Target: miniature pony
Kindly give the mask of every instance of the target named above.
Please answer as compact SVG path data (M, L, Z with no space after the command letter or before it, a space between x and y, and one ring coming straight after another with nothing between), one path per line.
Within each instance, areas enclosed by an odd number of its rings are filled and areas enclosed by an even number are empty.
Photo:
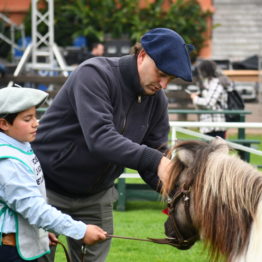
M166 235L171 238L177 238L177 234L181 235L184 243L188 243L190 248L199 237L202 240L209 251L211 261L223 260L229 262L254 262L262 261L262 204L261 200L262 188L262 173L248 163L229 153L229 148L224 140L218 138L209 143L198 141L187 141L179 143L174 148L175 156L172 161L172 166L167 178L167 182L163 186L163 195L170 197L169 210L169 217L165 223Z

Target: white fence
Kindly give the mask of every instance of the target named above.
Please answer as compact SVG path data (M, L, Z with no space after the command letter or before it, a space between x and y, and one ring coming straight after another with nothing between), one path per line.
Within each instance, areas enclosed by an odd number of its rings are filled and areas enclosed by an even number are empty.
M171 135L171 139L170 143L172 147L173 144L174 146L177 139L177 132L178 132L206 140L206 141L210 141L214 139L214 137L208 136L192 130L191 130L187 128L209 127L213 127L236 128L249 128L262 129L262 123L240 122L205 122L191 122L185 121L187 122L179 121L170 121ZM244 146L239 144L226 141L230 147L235 149L240 150L251 153L257 155L262 156L262 151L254 149L254 148ZM139 174L137 173L123 173L120 178L140 178Z
M213 127L234 128L249 128L262 129L262 123L240 122L193 122L185 121L187 122L179 121L170 121L171 133L171 145L174 145L176 140L177 140L177 132L180 132L186 134L209 141L215 138L210 136L209 136L198 133L187 128L209 127ZM229 142L227 141L230 147L247 152L262 156L262 151L258 150L235 143Z

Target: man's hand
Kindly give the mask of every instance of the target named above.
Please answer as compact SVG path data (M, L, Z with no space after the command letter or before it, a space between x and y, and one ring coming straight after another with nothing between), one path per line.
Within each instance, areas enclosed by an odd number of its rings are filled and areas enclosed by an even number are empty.
M107 232L106 232L102 229L99 227L95 225L89 225L91 224L87 225L87 229L84 236L83 240L84 244L90 245L95 244L95 243L106 239L107 237Z
M167 177L170 171L171 165L171 161L170 159L166 157L162 157L162 159L160 161L158 168L158 174L159 178L161 181L163 185L163 188L168 188L167 181Z

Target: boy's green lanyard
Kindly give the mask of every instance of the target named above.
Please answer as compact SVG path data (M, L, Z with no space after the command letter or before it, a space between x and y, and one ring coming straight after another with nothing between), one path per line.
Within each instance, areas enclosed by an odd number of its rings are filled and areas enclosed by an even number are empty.
M7 213L8 212L11 217L13 215L13 211L9 209L5 202L4 202L0 200L0 203L3 204L4 207L0 210L0 218L3 214L3 222L0 232L0 245L2 245L2 238L3 230L5 222L5 217ZM17 149L17 148L14 147L8 144L0 144L0 146L6 146ZM21 151L20 149L17 150Z
M0 203L4 205L4 206L0 211L0 218L3 214L3 222L0 232L0 245L2 245L2 234L5 222L5 216L6 214L9 210L8 206L3 202L1 200Z

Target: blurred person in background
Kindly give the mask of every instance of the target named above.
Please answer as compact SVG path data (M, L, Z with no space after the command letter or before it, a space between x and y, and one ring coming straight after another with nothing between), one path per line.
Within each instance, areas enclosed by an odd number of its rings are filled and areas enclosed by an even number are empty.
M227 106L227 94L224 89L219 77L219 73L215 62L211 60L202 60L196 67L196 72L197 84L200 90L200 93L191 93L190 96L194 105L199 109L214 110L224 110ZM206 135L213 136L219 136L222 138L226 138L226 133L225 128L219 127L201 127L200 132ZM201 114L199 118L199 122L226 122L225 114Z

